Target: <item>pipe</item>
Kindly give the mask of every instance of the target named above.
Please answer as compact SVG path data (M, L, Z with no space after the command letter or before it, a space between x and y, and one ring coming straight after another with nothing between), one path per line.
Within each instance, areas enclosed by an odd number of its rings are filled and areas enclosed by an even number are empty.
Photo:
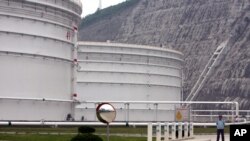
M76 101L77 101L77 94L76 90L77 84L77 66L78 68L77 52L78 46L77 41L78 35L77 37L78 33L78 30L76 26L73 26L73 30L74 34L73 37L73 41L74 45L72 53L72 59L73 63L72 68L72 76L71 89L72 87L71 92L71 100ZM74 119L75 117L75 111L76 103L71 103L71 116L72 114Z
M123 103L138 104L235 104L235 102L223 101L107 101L103 100L102 102L111 103ZM100 101L78 101L81 103L100 103Z
M134 104L132 103L137 104L230 104L235 105L235 112L236 110L235 116L238 116L239 114L239 106L238 102L232 101L234 102L226 101L103 101L101 102L112 103L120 103L127 104L125 103ZM77 101L80 103L100 103L100 101Z
M196 109L198 110L191 110L194 112L230 112L233 110L204 110L198 109L200 110ZM250 110L239 110L239 112L250 112Z
M7 125L24 126L38 126L42 125L53 126L80 126L84 125L93 126L105 126L107 125L100 122L67 122L59 121L61 122L51 121L39 121L35 122L23 121L0 121L0 125ZM132 122L128 124L131 126L147 126L148 124L148 122ZM216 124L214 123L193 123L194 126L216 126ZM109 124L112 126L126 126L126 122L113 122ZM240 122L230 123L226 123L226 125L237 125L248 124L250 123L249 121L247 122ZM169 126L170 125L174 124L174 122L169 122ZM157 125L156 121L155 123L152 123L152 125ZM159 124L163 125L166 123L162 122Z
M39 101L44 101L59 102L72 102L72 103L77 101L71 100L57 99L43 98L28 98L14 97L0 97L0 99L11 100L25 100L30 101L28 100Z

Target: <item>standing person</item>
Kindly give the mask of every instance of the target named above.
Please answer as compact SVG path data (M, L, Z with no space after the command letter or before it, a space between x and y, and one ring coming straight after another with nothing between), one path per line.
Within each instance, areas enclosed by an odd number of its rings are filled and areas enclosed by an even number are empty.
M222 136L222 141L224 141L224 131L225 123L222 119L222 115L219 115L219 119L216 123L217 129L217 141L219 141L220 135Z

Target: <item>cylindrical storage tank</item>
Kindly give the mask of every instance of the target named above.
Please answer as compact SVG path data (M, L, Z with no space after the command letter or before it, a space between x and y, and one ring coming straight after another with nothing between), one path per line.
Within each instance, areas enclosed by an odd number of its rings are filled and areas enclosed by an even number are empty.
M181 101L181 87L182 75L181 71L183 54L177 51L158 47L137 45L113 43L87 42L78 42L78 61L79 63L77 77L77 91L79 100L88 102L89 101L103 102L116 101L161 101ZM147 110L153 109L157 106L153 104L130 104L129 106L130 118L129 116L130 121L152 121L155 117L155 110L150 110L153 112L143 112ZM95 120L95 116L91 112L95 107L94 103L82 103L76 110L77 119L83 116L86 120ZM126 109L127 104L115 103L118 113L117 116L116 121L123 121L127 119L124 109ZM173 110L174 105L159 105L157 107L157 111L161 113L161 110ZM141 116L143 114L146 116Z
M72 104L73 82L73 72L74 67L73 63L74 55L74 44L76 36L76 27L80 20L81 6L80 0L0 0L0 67L0 120L64 120L68 114L72 114L73 102Z

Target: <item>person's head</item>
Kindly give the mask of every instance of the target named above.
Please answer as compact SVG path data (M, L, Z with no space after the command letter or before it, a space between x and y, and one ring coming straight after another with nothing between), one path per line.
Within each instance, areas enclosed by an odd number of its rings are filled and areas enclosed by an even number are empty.
M222 115L219 115L219 120L223 119L222 118Z

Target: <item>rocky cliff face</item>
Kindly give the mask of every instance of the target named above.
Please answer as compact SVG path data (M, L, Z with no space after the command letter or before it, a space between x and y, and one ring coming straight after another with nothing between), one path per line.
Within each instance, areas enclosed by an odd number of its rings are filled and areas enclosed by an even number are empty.
M197 80L212 54L223 41L229 40L226 51L222 57L211 75L197 98L199 100L212 100L223 101L234 100L240 102L242 108L249 108L250 104L250 15L250 0L139 0L139 2L122 11L119 11L111 16L107 16L97 20L93 23L80 28L80 40L95 41L104 41L109 40L119 42L139 44L153 45L157 46L164 45L164 47L176 49L184 53L184 58L185 62L184 67L185 80L184 91L185 95L189 94L192 87Z

